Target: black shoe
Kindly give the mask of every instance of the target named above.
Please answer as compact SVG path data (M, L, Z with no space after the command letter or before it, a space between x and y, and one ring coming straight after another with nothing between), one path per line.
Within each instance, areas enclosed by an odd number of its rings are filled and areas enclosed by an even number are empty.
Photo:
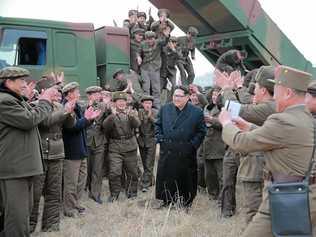
M84 213L86 209L85 208L81 206L77 206L76 209L78 210L79 214L83 214Z
M222 215L224 218L228 218L232 217L235 213L231 210L227 210L229 211L224 211L222 214Z
M108 197L107 202L109 203L113 203L113 202L118 200L118 196L112 196L112 195Z

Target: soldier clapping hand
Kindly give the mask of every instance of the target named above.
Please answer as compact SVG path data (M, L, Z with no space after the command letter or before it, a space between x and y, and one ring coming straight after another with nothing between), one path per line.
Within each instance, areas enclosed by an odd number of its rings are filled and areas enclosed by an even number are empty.
M96 118L101 114L101 110L94 110L94 108L92 107L90 107L85 111L84 116L87 120L92 120Z

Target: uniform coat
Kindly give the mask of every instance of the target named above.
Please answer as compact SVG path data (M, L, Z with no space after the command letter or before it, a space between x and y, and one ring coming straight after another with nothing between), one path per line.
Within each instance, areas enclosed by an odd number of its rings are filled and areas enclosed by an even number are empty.
M314 143L314 129L313 118L309 112L305 110L305 105L289 106L284 112L271 115L262 126L251 131L247 132L240 132L240 130L231 124L226 125L223 129L223 140L235 150L246 152L263 151L266 158L266 164L265 168L274 176L278 175L299 176L304 176L310 161ZM254 236L257 232L259 236L272 237L271 226L271 220L269 214L269 204L267 188L268 181L264 183L263 200L260 206L259 211L245 231L243 236ZM316 187L315 184L311 186L310 201L310 207L313 227L316 223Z
M197 169L196 152L203 140L206 132L206 127L204 121L203 111L189 103L188 102L181 112L172 102L162 107L157 117L155 132L156 139L160 144L160 157L158 165L156 184L156 198L164 201L165 204L179 201L185 206L190 206L196 194L197 188Z

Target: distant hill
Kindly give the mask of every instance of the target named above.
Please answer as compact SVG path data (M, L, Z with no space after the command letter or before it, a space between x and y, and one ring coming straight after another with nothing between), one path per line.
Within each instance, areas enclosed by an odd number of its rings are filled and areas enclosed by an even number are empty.
M194 82L194 84L196 84L204 88L204 87L208 87L213 85L213 73L206 73L206 74L195 77Z

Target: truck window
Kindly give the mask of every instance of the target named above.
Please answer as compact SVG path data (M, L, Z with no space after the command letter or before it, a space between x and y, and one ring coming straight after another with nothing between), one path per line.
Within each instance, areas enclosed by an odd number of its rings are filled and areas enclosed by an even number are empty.
M3 29L2 37L0 40L0 68L7 66L18 65L46 65L46 59L47 49L46 51L47 43L47 37L46 32L38 31L25 30L15 29Z

